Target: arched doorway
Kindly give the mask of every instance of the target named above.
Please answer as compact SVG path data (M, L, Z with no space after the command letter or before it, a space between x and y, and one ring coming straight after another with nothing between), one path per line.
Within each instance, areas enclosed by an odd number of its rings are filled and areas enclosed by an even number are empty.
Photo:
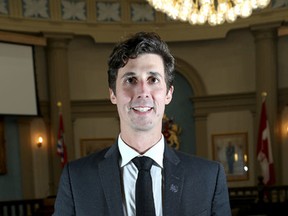
M183 151L188 153L195 154L196 150L195 139L195 126L193 116L193 106L191 100L190 100L193 95L193 91L190 85L183 75L176 71L174 85L173 101L166 107L166 115L181 127L181 132L179 136L180 146L179 150Z
M206 94L206 90L200 77L194 68L183 60L176 58L176 71L174 85L175 91L174 89L173 99L171 103L166 107L166 115L170 118L174 120L174 122L180 126L182 130L179 136L180 142L180 150L187 153L192 154L196 154L196 147L197 149L196 140L196 135L194 111L194 107L192 102L192 98L196 96L201 96Z

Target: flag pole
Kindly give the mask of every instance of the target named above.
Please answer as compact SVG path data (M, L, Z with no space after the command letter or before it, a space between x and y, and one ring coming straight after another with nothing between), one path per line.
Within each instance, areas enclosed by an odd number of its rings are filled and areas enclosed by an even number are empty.
M58 112L61 112L62 108L62 102L60 101L57 102Z
M261 94L262 98L262 102L264 102L265 101L268 94L266 93L268 92L263 91Z

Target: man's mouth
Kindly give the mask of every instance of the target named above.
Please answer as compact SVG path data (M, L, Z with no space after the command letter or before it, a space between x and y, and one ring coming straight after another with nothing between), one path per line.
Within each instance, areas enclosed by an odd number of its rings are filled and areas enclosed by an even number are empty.
M131 107L131 109L132 109L139 112L147 112L153 109L153 107Z

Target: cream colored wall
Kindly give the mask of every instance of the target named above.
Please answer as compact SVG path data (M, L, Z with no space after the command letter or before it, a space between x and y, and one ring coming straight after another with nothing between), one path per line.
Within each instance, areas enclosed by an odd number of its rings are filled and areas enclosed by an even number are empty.
M170 48L174 56L185 61L196 69L203 81L207 90L208 95L247 92L255 91L255 66L254 39L249 30L239 30L231 33L224 39L208 41L169 43ZM109 98L107 86L107 60L114 44L96 44L88 38L83 37L73 39L69 46L70 95L72 100L97 99L105 99Z
M245 92L250 92L255 91L255 52L254 39L249 30L238 30L230 33L226 39L222 39L210 41L199 41L189 42L169 43L169 46L174 56L183 60L195 68L205 85L208 95ZM69 63L70 95L72 100L108 99L109 95L107 87L107 60L114 44L98 44L88 37L76 37L69 43ZM288 87L288 67L286 63L286 53L288 53L288 36L279 38L278 48L279 58L279 88ZM47 75L45 75L46 66L44 48L38 48L36 59L42 58L37 66L38 80L40 84L39 93L40 100L47 100Z
M80 158L82 156L81 153L81 139L105 139L107 138L116 139L119 133L119 123L118 119L114 118L83 118L79 118L73 123L74 133L74 139L76 155L76 158Z
M48 88L49 82L48 84L47 67L47 62L46 58L45 47L35 46L34 49L35 69L37 81L37 93L40 101L48 101L49 99L48 92Z
M288 183L288 174L287 170L288 158L287 156L288 152L288 105L286 102L286 106L279 115L281 120L280 121L281 141L280 146L281 152L282 168L281 173L282 171L282 184L287 185ZM279 88L287 88L288 86L288 66L287 62L288 48L288 37L287 35L285 36L279 37L278 42L278 84ZM274 161L278 159L277 155L274 159Z
M69 68L70 90L71 100L88 100L109 99L107 68L107 61L110 53L113 47L113 44L98 44L88 37L79 37L74 39L73 39L69 45ZM73 121L75 153L77 159L81 157L81 139L90 139L97 138L95 139L108 138L116 138L119 132L119 121L115 118L78 118Z
M254 40L249 30L238 30L227 35L227 38L223 39L206 41L188 42L176 43L170 44L170 48L174 55L184 60L193 66L199 74L205 85L208 95L255 91L255 73Z
M113 47L113 44L98 44L94 42L91 38L85 37L80 37L72 40L69 46L69 58L70 92L71 100L80 100L103 99L109 99L107 68L107 61L110 53Z
M279 88L281 88L288 87L288 66L287 62L288 48L288 36L286 35L287 36L279 37L278 42L278 66L279 64L278 73L278 84Z
M39 118L32 120L30 124L30 128L31 146L33 158L33 170L34 188L35 198L39 198L46 197L49 195L49 175L48 156L47 133L48 131L43 120ZM39 136L42 136L44 141L42 147L37 147L36 145Z

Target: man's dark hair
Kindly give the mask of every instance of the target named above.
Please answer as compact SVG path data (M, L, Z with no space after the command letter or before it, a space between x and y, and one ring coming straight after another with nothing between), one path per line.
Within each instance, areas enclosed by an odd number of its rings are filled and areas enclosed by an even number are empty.
M138 32L129 38L124 41L117 44L113 50L108 60L108 82L109 86L116 95L116 81L118 73L118 70L126 65L129 59L133 59L137 58L140 54L156 54L162 57L164 65L165 75L165 80L167 87L167 92L173 84L174 76L174 58L170 52L167 44L161 39L159 35L153 32Z

